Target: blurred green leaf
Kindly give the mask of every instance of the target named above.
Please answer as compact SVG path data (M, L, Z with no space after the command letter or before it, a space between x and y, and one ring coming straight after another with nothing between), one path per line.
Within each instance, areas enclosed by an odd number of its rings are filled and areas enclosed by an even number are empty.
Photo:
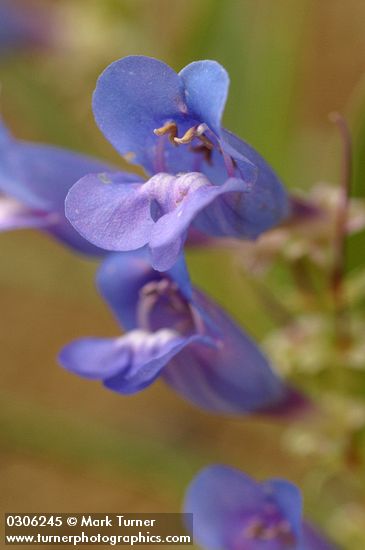
M365 77L363 77L355 89L349 103L348 109L350 122L352 127L353 143L353 176L351 188L351 196L365 198ZM364 266L365 260L364 256L365 238L365 232L363 231L349 237L347 251L347 266L348 270Z

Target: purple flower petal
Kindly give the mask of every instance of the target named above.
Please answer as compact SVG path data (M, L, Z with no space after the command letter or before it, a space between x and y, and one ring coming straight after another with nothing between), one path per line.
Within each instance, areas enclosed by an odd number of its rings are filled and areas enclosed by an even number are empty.
M193 303L208 317L216 332L217 348L213 349L200 345L192 345L187 348L169 364L162 374L167 383L186 398L201 407L213 412L229 414L239 414L257 411L280 403L287 398L287 387L273 371L267 359L253 341L214 303L199 292L195 290Z
M257 178L254 184L247 186L247 193L222 201L217 201L198 216L194 224L197 229L213 237L230 237L254 239L262 233L278 224L287 218L290 213L290 205L285 190L280 181L271 168L257 152L246 143L224 129L223 136L233 158L244 157L249 157L258 169Z
M18 222L23 227L34 227L43 228L53 236L70 246L75 250L88 254L99 255L104 252L81 237L68 221L64 213L64 201L67 193L71 186L81 177L90 172L105 170L106 165L90 157L54 147L18 141L11 137L2 123L0 129L0 193L21 204L25 212L32 212L31 217L22 216L22 221L18 218Z
M138 328L137 315L137 305L141 288L147 283L159 277L159 274L152 270L148 261L148 253L144 248L137 251L111 254L106 258L99 269L97 276L97 284L100 292L112 310L118 320L126 330L132 330Z
M196 120L204 121L215 134L219 137L221 129L221 120L228 94L229 84L229 78L225 69L215 61L205 60L191 63L184 68L179 74L184 84L186 92L185 98L189 111Z
M257 483L243 473L224 466L212 466L201 471L193 480L187 490L184 505L184 512L193 514L193 524L195 541L204 548L208 550L234 550L230 545L232 535L237 531L237 525L247 508L252 509L252 503L255 503L260 496L260 491Z
M164 329L153 334L138 330L131 331L126 335L119 338L98 339L88 338L71 343L62 350L59 357L61 365L69 371L84 377L103 381L106 387L122 394L129 394L134 393L150 385L156 378L161 370L172 357L180 352L187 344L200 338L196 336L185 338L172 330Z
M141 249L131 252L110 254L104 261L99 269L97 276L97 284L100 292L110 307L123 328L127 330L132 330L138 327L137 314L137 304L140 297L140 291L146 284L154 280L160 280L161 274L151 269L149 261L149 255L146 249ZM190 280L184 258L180 257L173 267L167 274L178 286L185 297L190 300L192 294Z
M312 401L308 397L289 385L286 385L285 394L281 400L277 403L269 406L260 410L258 414L268 415L272 417L296 419L307 413L314 411L315 407Z
M189 145L175 146L168 140L168 135L156 136L154 131L171 122L177 124L177 131L180 138L191 128L203 123L219 136L220 132L220 121L229 85L228 76L224 68L214 61L202 61L193 63L184 68L179 75L167 65L155 59L143 56L129 56L112 63L99 77L93 98L93 108L96 121L100 129L117 150L131 162L142 165L150 175L160 172L168 172L175 175L180 172L201 171L210 175L214 183L219 183L227 178L226 166L217 140L209 162L204 159L204 154L197 152L196 147L202 144L197 138L192 144L195 148L194 152ZM252 182L257 171L251 161L238 155L236 161L241 164L242 177L247 181Z
M130 356L128 345L128 338L122 337L117 338L84 338L73 342L64 347L60 353L59 360L62 366L68 370L83 377L96 380L103 380L113 376L122 371L127 369Z
M300 492L295 485L285 480L279 479L273 479L260 484L268 498L274 500L283 516L289 523L293 534L297 540L300 540L302 533L301 510L302 512L302 498Z
M85 176L74 185L66 197L65 206L67 218L79 233L95 245L108 250L128 251L143 247L148 242L154 222L150 210L150 197L141 183L129 183L132 177L122 173L104 173ZM139 181L138 177L133 176L134 181Z
M29 207L64 213L64 202L67 192L74 183L86 174L111 170L107 165L90 157L55 147L30 143L9 139L6 144L0 145L0 191L19 200Z
M132 162L140 164L151 173L162 171L161 167L156 167L155 159L159 156L156 148L160 141L154 133L156 129L169 119L181 119L187 111L184 98L183 84L176 72L167 65L155 59L143 56L129 56L112 63L99 77L93 99L93 108L96 121L99 127L106 137L122 155L133 154ZM187 151L184 147L183 154Z
M108 250L128 251L137 249L149 244L154 268L163 271L170 269L181 254L189 226L196 216L222 195L229 196L222 203L214 207L206 216L213 225L212 212L226 215L226 221L220 220L220 228L224 228L229 233L231 226L237 223L237 216L230 211L235 208L235 204L240 204L240 198L249 188L242 180L232 178L220 186L211 185L205 176L199 173L188 173L175 177L165 173L157 174L145 183L128 183L124 174L114 174L90 175L81 179L73 186L66 199L66 216L80 234L94 244ZM235 216L232 223L229 218Z
M242 228L246 227L246 234L254 237L278 224L288 217L290 213L290 206L286 191L276 174L267 162L248 144L227 130L222 130L222 137L226 147L229 146L233 157L238 154L245 158L249 158L252 163L257 167L257 178L255 182L251 187L251 191L245 198L244 203L240 205L240 208L235 208L235 213L242 219L237 227L236 235L233 230L230 235L240 237L245 236ZM213 235L212 230L206 232Z
M193 173L189 173L176 178L176 181L179 193L175 198L176 207L158 220L153 228L149 244L151 251L153 267L158 270L164 271L172 267L181 251L187 236L187 231L190 225L196 216L214 202L220 195L231 194L233 200L237 200L236 195L242 196L247 191L247 187L241 180L235 179L230 179L220 186L212 186L201 174ZM215 208L219 208L218 204Z
M32 210L26 207L19 202L17 200L0 195L0 231L6 231L25 228L46 228L53 225L58 222L58 214L46 214L42 212Z
M192 301L192 289L189 272L186 264L185 257L182 253L177 259L177 260L170 270L165 273L175 282L181 293L187 301Z

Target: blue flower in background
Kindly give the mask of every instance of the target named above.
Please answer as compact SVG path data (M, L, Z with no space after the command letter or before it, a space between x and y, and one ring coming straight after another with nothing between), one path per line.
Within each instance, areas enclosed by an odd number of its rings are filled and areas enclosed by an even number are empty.
M22 4L18 3L13 0L0 0L0 55L11 53L11 52L31 47L45 46L50 43L53 32L53 21L49 11L38 9L33 5L30 6L23 2Z
M193 514L194 540L205 550L337 550L335 546L329 542L313 527L309 523L302 521L302 501L300 492L295 485L284 480L274 479L261 483L257 482L242 472L228 467L220 466L211 466L200 472L191 483L185 498L184 512Z
M4 231L23 228L36 228L44 230L74 249L87 254L104 254L105 252L81 237L68 221L64 213L64 200L71 186L84 175L96 171L110 171L110 167L90 157L74 153L60 148L17 140L10 136L4 125L0 125L0 231ZM126 182L135 181L135 177L130 174L122 174Z
M228 91L229 82L227 72L215 61L201 61L190 64L178 74L165 64L155 59L142 56L131 56L112 63L99 78L93 100L94 114L99 127L107 138L125 158L142 166L151 179L136 185L121 186L118 174L109 175L108 181L95 175L85 177L72 188L66 200L66 215L77 230L94 244L108 250L129 251L148 245L151 252L153 268L163 271L171 268L181 251L190 225L211 236L253 239L285 218L289 212L289 202L281 183L270 167L252 147L221 127L221 120Z
M171 270L163 274L152 269L143 250L133 253L112 255L105 260L98 275L98 284L102 294L127 332L124 336L113 338L85 338L70 344L63 349L60 355L60 362L68 370L84 377L102 381L106 387L122 394L132 394L150 385L160 376L179 393L195 404L207 410L221 413L240 414L256 411L281 414L291 413L306 403L295 391L287 387L273 371L267 359L249 337L224 313L222 309L200 291L191 288L184 262L180 259Z

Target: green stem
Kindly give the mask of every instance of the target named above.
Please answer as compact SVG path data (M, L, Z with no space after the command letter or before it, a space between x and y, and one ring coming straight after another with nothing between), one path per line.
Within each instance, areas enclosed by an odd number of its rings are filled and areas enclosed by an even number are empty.
M343 149L340 196L338 205L334 239L334 260L330 280L330 285L333 298L335 322L336 342L341 349L348 344L349 339L348 330L348 322L346 314L347 309L344 285L346 251L347 239L347 224L349 201L351 189L352 173L352 144L351 135L346 120L338 113L331 113L330 119L338 128L342 142Z

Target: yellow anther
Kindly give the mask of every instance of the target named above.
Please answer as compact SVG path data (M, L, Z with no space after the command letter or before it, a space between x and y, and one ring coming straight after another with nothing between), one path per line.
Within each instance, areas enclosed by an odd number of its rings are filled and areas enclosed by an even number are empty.
M174 138L174 142L177 144L186 144L191 143L192 140L196 137L197 137L197 128L198 127L194 126L190 128L186 131L186 132L181 138L175 137Z
M173 141L177 144L187 144L192 142L195 137L202 142L204 146L208 149L214 149L214 145L212 141L203 134L207 129L206 124L202 123L202 124L189 128L186 132L181 138L175 137Z
M202 143L191 147L191 151L198 153L202 153L206 161L211 165L212 159L212 152L216 146L204 133L209 129L205 123L195 125L189 128L182 137L178 138L178 129L177 124L173 121L168 121L161 127L153 130L155 135L160 136L168 135L170 142L174 145L183 145L190 144L195 138Z
M175 141L174 141L177 135L177 127L176 123L172 121L168 121L162 127L155 129L154 130L154 134L158 136L162 136L168 134L169 139L171 143L175 145Z

